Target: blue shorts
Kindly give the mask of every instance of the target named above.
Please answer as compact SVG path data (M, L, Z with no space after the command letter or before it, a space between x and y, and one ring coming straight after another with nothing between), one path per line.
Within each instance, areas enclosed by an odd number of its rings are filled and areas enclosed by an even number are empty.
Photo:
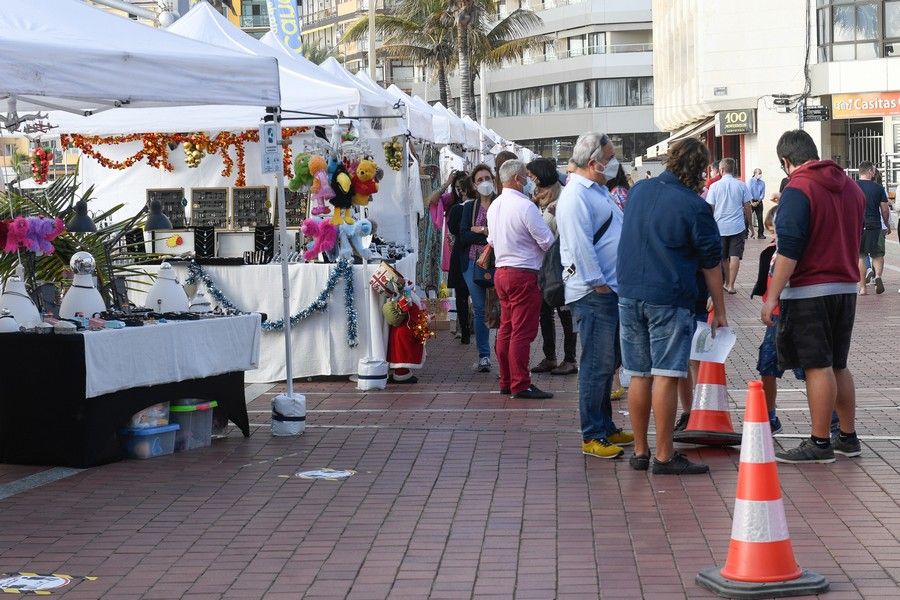
M761 344L759 350L757 369L761 377L770 376L781 378L785 372L778 365L776 341L778 323L779 319L778 315L773 315L773 325L767 327ZM803 368L792 369L796 378L801 381L805 380L805 374Z
M625 373L633 377L663 376L681 378L687 377L691 342L696 325L695 315L691 310L674 306L656 305L633 299L619 298L619 305L622 363Z

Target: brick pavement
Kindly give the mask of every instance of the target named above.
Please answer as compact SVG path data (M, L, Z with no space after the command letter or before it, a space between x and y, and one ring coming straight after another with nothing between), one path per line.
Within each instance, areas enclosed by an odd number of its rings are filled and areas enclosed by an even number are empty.
M429 347L429 360L416 385L361 395L346 381L297 382L309 400L309 425L303 437L277 440L268 434L268 404L278 385L250 403L254 434L246 441L236 433L205 450L147 461L128 461L87 470L0 501L0 571L36 571L98 576L62 592L67 599L347 598L565 598L656 599L713 597L692 582L699 568L724 563L730 531L738 452L734 450L690 450L712 466L710 476L660 478L630 470L626 462L583 458L578 449L576 378L541 376L536 383L558 393L552 401L523 402L494 394L494 376L473 373L474 347L460 347L443 331ZM859 391L859 433L864 436L864 457L824 465L779 467L792 538L799 563L826 575L833 584L827 599L898 598L900 575L900 478L894 461L900 460L900 374L896 341L900 326L900 271L886 271L887 294L860 299L851 361ZM759 301L747 298L761 242L749 242L737 296L729 297L730 320L740 339L728 366L730 397L739 423L746 380L754 377L756 350L764 329L758 323ZM788 375L782 385L783 444L792 445L808 431L803 388ZM296 471L322 467L355 469L357 474L342 482L310 481L292 477ZM0 485L36 472L41 468L0 465ZM627 426L626 403L614 403L617 421ZM900 246L888 244L893 265L900 265Z

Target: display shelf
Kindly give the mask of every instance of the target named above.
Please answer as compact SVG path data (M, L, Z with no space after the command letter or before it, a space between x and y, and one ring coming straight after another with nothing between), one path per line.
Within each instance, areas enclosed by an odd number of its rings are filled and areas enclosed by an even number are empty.
M182 229L186 227L186 223L185 208L183 204L184 197L184 188L167 188L165 189L147 189L147 199L148 203L154 200L158 200L162 206L162 212L170 219L173 229Z
M308 198L307 193L295 192L285 189L285 204L287 227L300 227L307 216Z
M266 204L268 200L269 189L265 186L255 187L232 188L232 222L235 227L249 227L264 226L270 224L270 212Z
M219 228L227 227L227 206L228 192L227 188L192 188L191 193L191 225L196 226L213 226Z

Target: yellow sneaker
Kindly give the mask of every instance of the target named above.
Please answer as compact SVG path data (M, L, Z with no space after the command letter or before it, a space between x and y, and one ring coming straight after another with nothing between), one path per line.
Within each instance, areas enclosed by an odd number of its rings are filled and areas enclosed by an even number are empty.
M613 444L619 446L628 446L634 444L634 437L633 433L624 431L620 429L607 437L608 441Z
M582 443L582 453L589 456L610 459L619 457L624 454L624 449L607 441L599 440L593 440Z
M610 399L615 401L620 400L626 396L626 388L622 387L612 391L610 395Z

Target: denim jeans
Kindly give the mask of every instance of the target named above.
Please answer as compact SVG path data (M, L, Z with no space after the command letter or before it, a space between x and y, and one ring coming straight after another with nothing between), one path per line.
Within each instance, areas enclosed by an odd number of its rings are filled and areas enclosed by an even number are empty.
M618 347L617 332L619 320L617 295L612 292L605 294L592 292L570 305L582 346L582 350L578 374L580 415L583 441L606 438L617 430L612 415L610 396L613 377L617 363Z
M474 283L474 261L469 260L466 268L464 272L464 276L472 301L474 316L474 326L476 342L479 358L490 357L490 331L485 322L485 315L484 311L485 305L485 289L479 286Z
M637 377L662 376L680 378L687 378L691 343L696 324L695 315L687 308L665 305L655 305L639 300L621 298L618 306L621 325L621 347L623 370L628 376Z

